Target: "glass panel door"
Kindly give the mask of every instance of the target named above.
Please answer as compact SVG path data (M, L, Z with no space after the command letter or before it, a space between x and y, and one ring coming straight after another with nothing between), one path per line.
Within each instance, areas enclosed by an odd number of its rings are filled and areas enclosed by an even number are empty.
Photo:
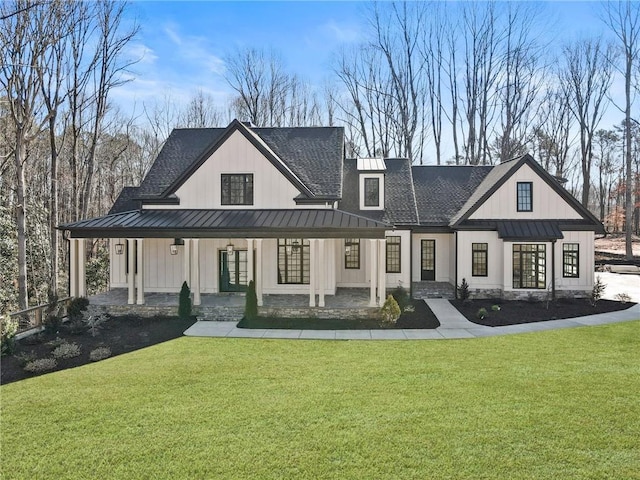
M421 240L421 280L426 281L435 281L435 240Z
M229 256L226 250L219 250L219 278L220 292L237 292L246 291L247 287L247 250L234 250L233 254Z

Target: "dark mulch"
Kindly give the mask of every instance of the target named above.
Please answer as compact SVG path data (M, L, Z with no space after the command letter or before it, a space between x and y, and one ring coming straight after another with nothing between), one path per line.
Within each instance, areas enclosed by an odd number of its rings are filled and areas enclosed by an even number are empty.
M587 299L572 299L559 299L554 302L550 302L548 309L546 302L487 300L476 300L465 302L458 300L451 300L452 304L470 321L476 324L495 327L560 319L572 318L589 315L624 310L631 307L634 303L623 303L615 301L605 300L599 300L594 308ZM480 308L486 308L487 314L481 321L477 315ZM497 304L501 309L496 311L491 308Z
M24 361L18 357L27 356L32 359L51 358L52 346L46 344L57 338L76 344L81 348L81 355L74 358L57 360L58 366L55 370L62 370L79 366L90 363L89 356L90 352L98 347L105 346L110 348L113 356L133 351L182 336L183 332L195 322L195 318L187 319L181 319L177 317L165 317L143 318L135 316L119 316L110 318L99 327L98 334L94 337L87 331L77 334L71 333L65 324L57 334L48 334L43 332L17 341L13 355L3 356L0 364L0 383L4 384L39 375L28 373L23 370Z
M238 324L238 328L271 329L342 330L400 328L421 329L433 329L441 325L423 300L411 300L410 304L414 307L414 312L404 311L394 326L382 326L379 321L374 319L364 319L360 320L346 319L289 318L260 317L251 321L244 318Z

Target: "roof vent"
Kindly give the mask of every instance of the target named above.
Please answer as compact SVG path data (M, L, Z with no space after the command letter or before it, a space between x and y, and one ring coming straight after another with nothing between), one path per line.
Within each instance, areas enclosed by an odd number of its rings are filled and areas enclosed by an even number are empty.
M357 158L357 171L386 171L386 165L383 158Z

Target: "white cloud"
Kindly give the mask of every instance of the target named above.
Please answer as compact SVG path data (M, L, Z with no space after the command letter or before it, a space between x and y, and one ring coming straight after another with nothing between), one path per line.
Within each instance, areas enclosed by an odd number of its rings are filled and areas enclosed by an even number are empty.
M128 46L128 55L139 64L145 64L150 65L154 64L159 57L155 53L152 49L145 45L141 43L135 43Z
M169 24L165 26L164 31L168 38L178 50L174 53L176 57L181 58L195 68L203 67L211 73L222 74L225 69L223 60L216 55L211 53L212 48L207 38L203 37L188 35L182 35L178 30L177 26L173 24Z
M320 30L333 41L340 43L351 43L359 41L361 38L361 34L360 30L357 26L345 24L341 24L332 19L327 22L320 27Z

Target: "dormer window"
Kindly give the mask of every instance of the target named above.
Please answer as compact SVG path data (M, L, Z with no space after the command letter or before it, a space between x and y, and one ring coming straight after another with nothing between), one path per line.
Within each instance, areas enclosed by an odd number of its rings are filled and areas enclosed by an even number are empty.
M253 174L221 174L221 205L253 205Z
M368 178L364 177L364 207L380 207L380 178Z
M361 210L384 210L384 172L387 168L384 160L380 158L359 158L357 161L357 169L359 173L359 205Z
M532 212L532 182L517 182L517 212Z

